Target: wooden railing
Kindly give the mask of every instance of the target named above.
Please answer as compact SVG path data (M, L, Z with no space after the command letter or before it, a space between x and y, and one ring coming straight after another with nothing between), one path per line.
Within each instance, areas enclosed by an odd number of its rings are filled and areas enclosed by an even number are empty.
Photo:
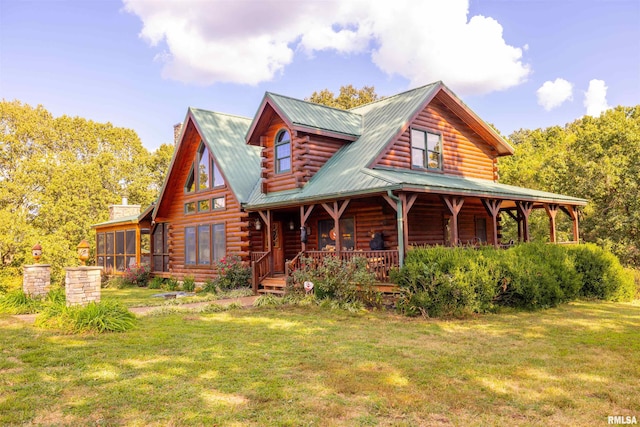
M301 264L300 258L305 254L303 252L299 252L292 260L286 262L285 265L285 276L288 277L290 276L292 272L300 268Z
M251 262L257 261L261 258L266 254L269 252L263 251L254 251L256 252L251 252Z
M252 272L252 285L254 293L257 293L260 282L266 277L270 274L270 261L271 259L270 252L260 252L261 256L256 256L255 261L252 253L252 260L251 264Z
M376 251L342 251L339 253L341 261L349 261L355 258L363 258L367 260L367 268L375 274L376 282L389 283L389 272L391 268L399 266L399 252L396 250L378 250ZM309 267L314 268L321 264L326 257L338 257L338 252L320 251L307 251L299 253L297 257L286 265L292 271L302 268L300 256L311 260L311 264Z

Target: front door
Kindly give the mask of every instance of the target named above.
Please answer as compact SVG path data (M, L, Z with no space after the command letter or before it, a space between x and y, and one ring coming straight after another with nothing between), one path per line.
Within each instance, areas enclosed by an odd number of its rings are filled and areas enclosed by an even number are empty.
M282 223L278 221L272 223L272 248L274 267L274 273L284 273L284 245L282 231Z

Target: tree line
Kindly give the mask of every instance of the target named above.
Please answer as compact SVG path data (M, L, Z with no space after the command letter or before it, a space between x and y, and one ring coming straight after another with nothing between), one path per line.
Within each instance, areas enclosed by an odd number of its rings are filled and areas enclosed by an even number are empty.
M16 276L20 265L32 263L31 247L39 242L44 248L43 261L52 265L52 272L56 278L61 275L61 267L76 265L76 246L84 238L93 244L95 238L90 225L108 220L108 205L121 203L121 197L127 197L131 203L147 206L156 199L173 152L173 144L162 145L154 152L146 151L135 131L76 117L55 117L42 106L33 107L20 102L3 100L0 105L0 276Z

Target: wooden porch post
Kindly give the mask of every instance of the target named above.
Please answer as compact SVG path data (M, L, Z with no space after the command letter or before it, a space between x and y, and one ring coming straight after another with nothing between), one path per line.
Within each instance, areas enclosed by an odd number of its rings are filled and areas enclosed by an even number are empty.
M442 196L443 201L451 213L452 215L452 220L450 232L450 241L451 246L457 246L459 238L458 227L458 215L463 205L464 201L464 197L446 196Z
M577 208L577 206L569 206L568 211L571 218L573 222L573 238L574 242L579 243L579 212Z
M499 214L501 202L503 201L495 199L481 199L482 202L487 212L492 218L492 232L494 247L499 247L500 242L498 240L498 232L497 228L498 224L497 218Z
M557 243L556 228L556 216L558 209L558 204L544 204L545 211L549 217L550 229L550 243Z
M336 252L338 257L340 257L341 246L340 245L340 236L341 238L339 220L342 215L346 209L351 199L346 199L348 200L343 201L342 205L337 201L333 202L332 206L326 203L322 203L323 208L327 211L334 221L334 227L336 235L335 244L336 242Z
M529 216L533 208L533 202L523 201L516 201L516 206L521 217L523 222L522 228L523 240L525 242L530 242L529 223Z
M303 204L301 207L300 205L300 214L301 222L300 220L301 228L306 226L306 222L311 213L315 206L316 205L310 205L306 210ZM306 244L305 242L301 242L301 248L302 252L306 252Z

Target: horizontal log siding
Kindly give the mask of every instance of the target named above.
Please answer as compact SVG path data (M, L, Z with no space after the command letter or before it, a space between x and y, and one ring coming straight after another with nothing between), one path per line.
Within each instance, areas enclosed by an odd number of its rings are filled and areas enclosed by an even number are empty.
M436 132L442 134L443 148L443 172L448 174L467 177L497 180L497 163L496 156L490 151L490 146L483 141L480 136L454 114L436 98L415 118L411 125ZM398 168L411 169L411 158L410 127L394 142L390 146L376 165Z
M354 218L355 234L355 247L359 250L369 250L369 243L371 239L371 232L382 232L385 243L385 249L397 249L398 242L397 237L396 214L389 206L387 202L381 198L368 198L362 199L352 200L343 214L341 218ZM311 229L306 246L307 250L319 250L318 243L318 221L332 219L322 206L316 206L306 223Z
M248 262L250 248L248 214L241 211L240 206L233 193L227 186L186 194L184 190L184 185L189 174L200 139L194 131L183 144L183 161L174 165L173 181L166 191L172 191L164 197L171 202L164 217L155 219L159 222L169 222L169 251L170 255L169 268L171 276L182 279L186 276L193 276L197 282L203 282L216 276L213 266L185 266L185 252L184 227L191 226L225 223L226 255L238 255ZM225 196L226 209L188 214L184 214L184 206L187 202L203 200L215 198Z
M446 218L450 217L450 213L439 197L425 196L420 195L414 204L408 215L409 245L415 246L430 245L444 245L448 241L445 232ZM458 217L459 240L464 244L474 242L476 235L476 218L484 218L486 222L486 231L488 243L493 243L491 230L492 224L489 216L479 200L466 198Z
M298 177L298 186L302 186L311 179L330 158L343 146L344 142L316 135L305 135L295 139L298 144L296 147L296 157L294 160L295 169Z
M292 139L291 162L291 171L275 174L275 138L279 131L286 128L293 137L292 130L287 128L283 120L279 116L274 115L265 133L262 137L262 171L263 189L267 192L274 192L293 189L296 188L296 176L294 173L294 160L297 154L294 149L295 141Z

